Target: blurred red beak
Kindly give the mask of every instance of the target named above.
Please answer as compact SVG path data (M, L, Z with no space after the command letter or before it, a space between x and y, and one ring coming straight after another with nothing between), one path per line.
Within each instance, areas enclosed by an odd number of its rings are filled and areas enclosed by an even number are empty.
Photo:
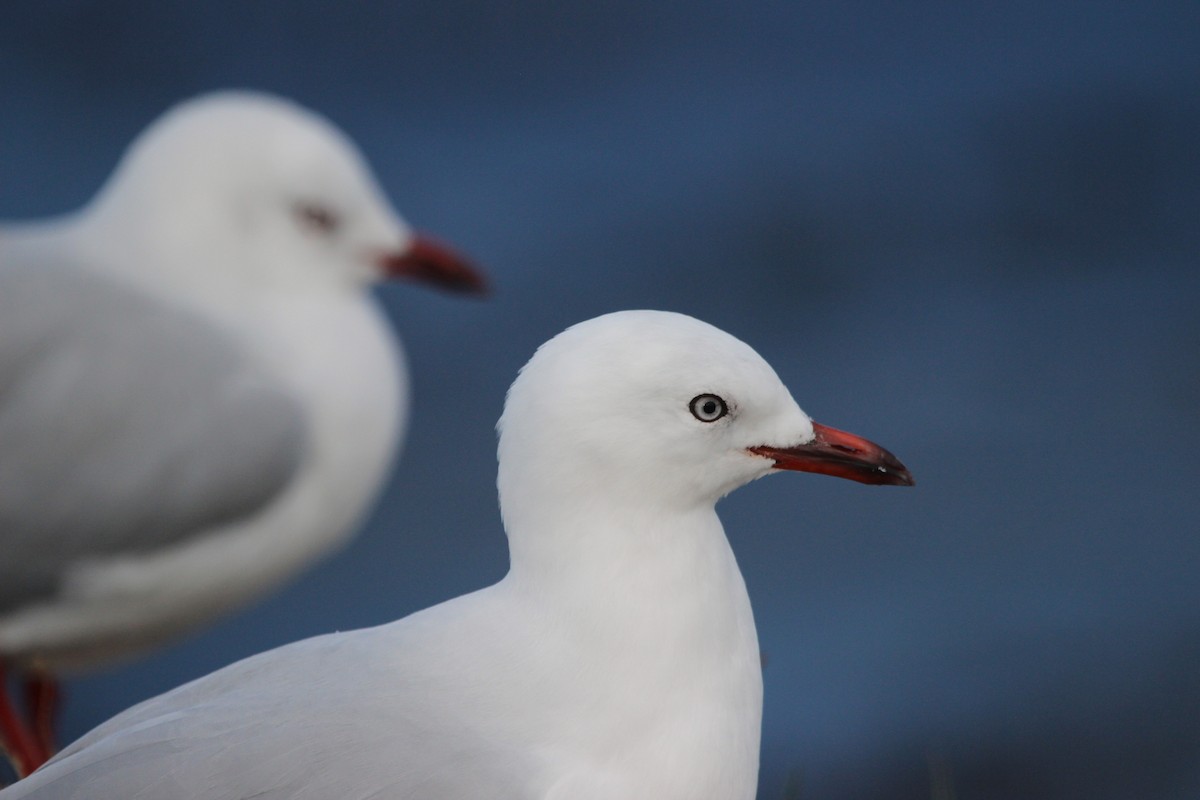
M915 482L906 467L889 451L861 437L813 422L815 439L808 444L789 448L759 446L748 448L751 453L773 459L775 468L824 474L874 485L889 485L912 486Z
M486 294L488 290L487 282L480 271L466 258L447 246L423 234L416 234L408 248L402 252L386 253L377 259L377 263L387 278L399 278L430 284L448 291L476 294Z

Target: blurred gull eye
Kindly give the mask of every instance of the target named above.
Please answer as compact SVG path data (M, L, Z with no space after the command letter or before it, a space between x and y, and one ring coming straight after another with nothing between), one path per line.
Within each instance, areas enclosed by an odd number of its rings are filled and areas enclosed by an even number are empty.
M695 418L702 422L711 423L725 416L728 412L728 407L726 403L721 397L711 394L701 394L691 400L689 406L691 412Z
M294 213L302 226L323 235L333 234L339 228L341 221L338 215L327 207L312 202L299 202L294 207Z

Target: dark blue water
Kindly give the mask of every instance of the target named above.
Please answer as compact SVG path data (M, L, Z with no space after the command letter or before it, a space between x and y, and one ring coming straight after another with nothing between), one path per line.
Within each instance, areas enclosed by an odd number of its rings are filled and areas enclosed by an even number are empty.
M383 622L501 577L506 549L494 503L494 425L509 381L538 344L570 323L617 308L663 307L704 317L757 347L816 419L872 437L895 451L918 476L915 490L881 490L810 476L776 476L725 500L722 513L752 594L767 662L761 798L1192 798L1200 795L1200 269L1200 7L1194 3L746 3L493 4L429 1L366 8L304 2L102 2L0 5L0 219L67 211L89 198L129 138L170 103L205 89L241 85L283 92L326 113L358 140L404 215L477 255L493 273L498 293L484 305L398 287L380 291L411 355L416 391L413 430L387 494L358 541L280 595L148 660L69 684L68 739L130 704L250 653L313 633Z

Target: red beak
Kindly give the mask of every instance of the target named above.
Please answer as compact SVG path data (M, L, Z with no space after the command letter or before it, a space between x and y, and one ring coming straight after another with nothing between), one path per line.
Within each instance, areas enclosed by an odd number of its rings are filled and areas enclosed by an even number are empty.
M406 279L430 284L449 291L477 294L486 294L488 290L487 282L480 271L466 258L447 246L425 235L416 234L407 249L401 252L387 253L379 257L377 262L386 277Z
M908 470L893 454L876 444L858 436L813 422L815 439L807 444L789 448L762 446L748 448L749 452L775 460L775 468L824 474L869 484L911 486L915 483Z

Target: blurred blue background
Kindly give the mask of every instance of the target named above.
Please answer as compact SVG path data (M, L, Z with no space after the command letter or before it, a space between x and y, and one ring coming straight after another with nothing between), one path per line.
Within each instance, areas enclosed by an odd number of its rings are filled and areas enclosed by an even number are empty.
M100 186L128 140L173 102L214 87L253 87L285 94L328 115L358 142L405 217L472 253L491 271L497 293L484 304L393 286L379 292L411 355L416 405L406 451L370 524L350 547L266 602L144 661L70 682L65 735L69 740L126 706L248 654L311 634L383 622L502 577L506 548L494 501L494 427L508 383L538 344L571 323L611 310L649 306L691 313L730 331L760 350L815 419L868 436L895 451L917 475L917 488L898 492L808 476L780 476L748 487L722 503L722 514L751 591L767 661L761 798L1200 798L1200 495L1196 481L1200 434L1200 3L1022 2L489 3L451 0L394 3L62 1L0 4L0 218L29 218L77 208Z

